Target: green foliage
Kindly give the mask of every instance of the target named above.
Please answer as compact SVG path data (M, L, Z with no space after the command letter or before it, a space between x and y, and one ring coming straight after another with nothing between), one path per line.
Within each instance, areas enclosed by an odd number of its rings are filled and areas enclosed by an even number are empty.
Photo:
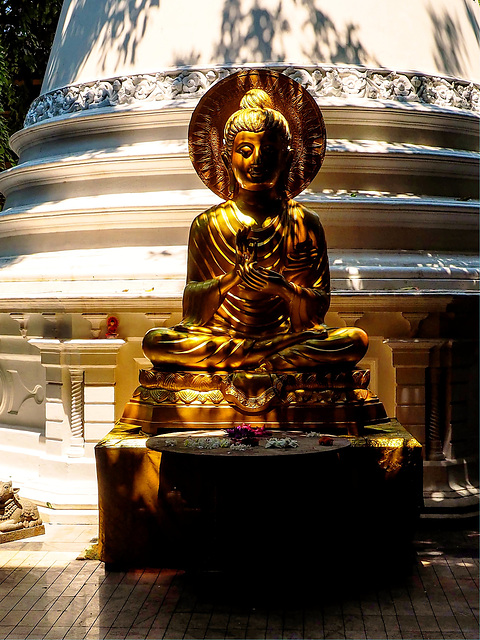
M0 170L15 162L15 156L8 146L8 139L11 134L22 128L24 118L32 101L39 95L42 79L44 75L63 0L0 0Z
M11 164L14 160L14 154L10 149L8 144L9 134L9 124L5 107L9 102L10 87L12 83L7 64L5 54L0 41L0 170Z

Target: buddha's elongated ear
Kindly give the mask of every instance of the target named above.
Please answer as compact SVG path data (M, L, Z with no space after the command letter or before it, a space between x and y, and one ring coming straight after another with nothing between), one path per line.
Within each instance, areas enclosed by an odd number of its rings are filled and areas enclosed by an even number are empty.
M227 152L223 151L221 154L222 161L225 166L227 170L228 176L228 192L227 199L232 200L236 194L238 190L238 185L231 166L231 161L229 156Z
M286 148L285 153L286 156L285 161L285 165L287 173L290 171L294 157L294 153L292 148L290 145Z
M221 155L222 161L227 170L230 170L231 168L231 162L229 157L226 151L222 151Z
M277 193L280 197L284 198L289 199L289 196L287 187L294 157L294 153L293 149L289 145L285 149L282 159L284 163L284 166L282 171L276 184L281 186L280 190L277 189Z

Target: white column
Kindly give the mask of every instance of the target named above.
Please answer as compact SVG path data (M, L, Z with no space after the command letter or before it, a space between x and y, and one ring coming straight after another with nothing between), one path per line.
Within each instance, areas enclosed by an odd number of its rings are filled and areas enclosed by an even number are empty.
M71 396L70 419L71 438L70 445L68 452L68 457L78 457L84 455L84 388L84 370L75 368L69 368L70 379L71 383Z
M385 340L392 351L396 388L395 393L396 417L407 430L428 450L429 446L426 404L426 371L430 364L430 354L433 347L440 345L444 341L432 339L408 339L400 340L389 339Z
M42 364L47 368L47 391L46 395L47 413L46 436L50 451L56 454L65 454L70 457L93 456L93 446L115 425L115 373L117 356L120 348L126 343L122 339L90 340L59 340L33 339L28 342L40 350Z

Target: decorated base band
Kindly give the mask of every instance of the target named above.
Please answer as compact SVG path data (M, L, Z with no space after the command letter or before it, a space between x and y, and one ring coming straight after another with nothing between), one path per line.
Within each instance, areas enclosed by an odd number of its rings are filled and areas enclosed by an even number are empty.
M358 369L351 371L302 373L226 372L210 374L186 371L178 372L152 370L141 370L139 378L140 384L126 406L121 422L139 426L145 434L153 435L167 431L183 429L226 429L243 422L272 429L286 430L296 428L308 431L329 428L343 434L360 435L363 424L375 424L388 420L383 404L368 388L370 372Z

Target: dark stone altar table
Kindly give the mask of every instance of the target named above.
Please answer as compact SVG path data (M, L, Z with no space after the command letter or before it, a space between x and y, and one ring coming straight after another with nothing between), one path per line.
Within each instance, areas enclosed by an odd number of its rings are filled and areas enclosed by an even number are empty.
M291 437L298 443L298 447L283 449L265 448L265 438L258 446L241 451L223 447L204 449L185 445L185 440L199 439L199 432L146 437L136 427L119 423L96 447L100 520L99 543L100 559L111 568L166 566L212 569L236 567L252 554L266 565L312 562L323 556L331 558L338 554L345 560L356 557L399 558L407 552L421 504L422 488L421 446L395 419L381 425L365 426L363 435L334 437L326 445L318 444L320 438L300 432L274 432L276 438ZM200 437L222 439L218 430Z

